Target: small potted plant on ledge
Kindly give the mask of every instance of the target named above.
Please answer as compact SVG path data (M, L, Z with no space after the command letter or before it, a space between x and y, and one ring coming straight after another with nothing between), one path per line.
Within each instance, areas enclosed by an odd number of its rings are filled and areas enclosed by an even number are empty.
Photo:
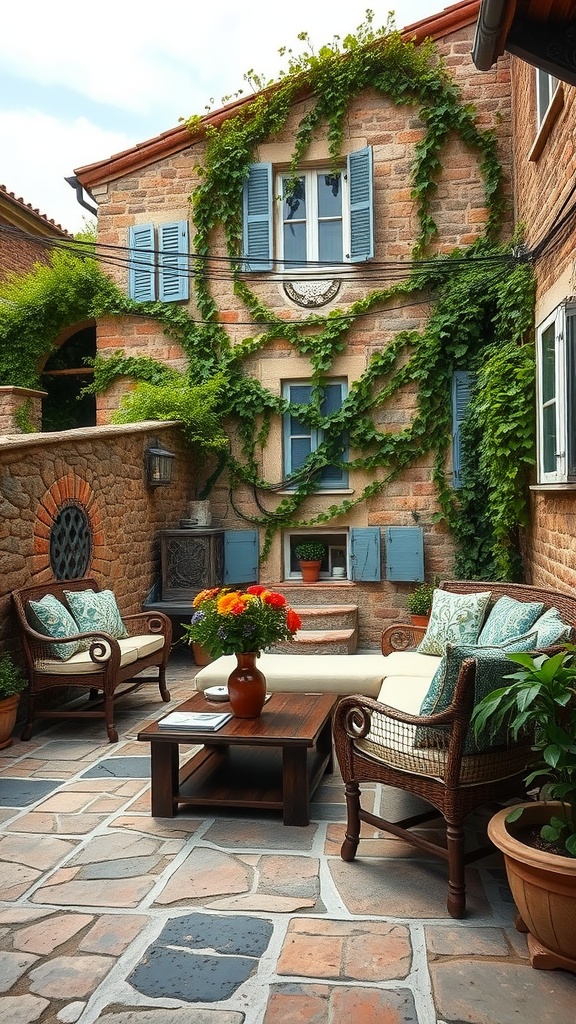
M427 626L429 622L433 593L438 583L437 577L432 583L423 582L411 593L408 596L406 602L412 624L419 626Z
M0 657L0 749L10 746L12 742L11 736L16 720L20 694L26 689L28 682L20 668L14 663L10 655L5 654Z
M502 809L489 822L488 833L493 843L503 852L509 884L519 913L518 929L528 932L528 944L532 966L541 969L561 968L576 972L576 765L576 647L566 644L554 655L508 654L508 658L520 668L509 677L510 684L489 694L474 708L473 721L476 734L488 729L492 735L504 728L515 742L526 730L533 740L534 762L525 782L529 788L537 779L540 788L537 801Z
M326 553L326 548L322 543L314 541L308 541L297 545L295 548L295 553L299 561L303 582L316 582L319 578L321 565Z

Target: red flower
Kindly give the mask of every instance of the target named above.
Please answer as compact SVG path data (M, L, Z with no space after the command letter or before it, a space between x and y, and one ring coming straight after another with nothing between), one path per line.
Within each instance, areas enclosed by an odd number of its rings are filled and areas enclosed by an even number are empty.
M284 596L276 592L268 591L264 589L261 598L262 602L276 608L282 608L286 606L287 602Z
M246 593L251 594L256 596L260 596L267 589L263 586L259 585L252 585L246 588Z
M301 628L302 624L300 617L293 609L289 608L286 615L286 619L288 628L291 632L295 632Z

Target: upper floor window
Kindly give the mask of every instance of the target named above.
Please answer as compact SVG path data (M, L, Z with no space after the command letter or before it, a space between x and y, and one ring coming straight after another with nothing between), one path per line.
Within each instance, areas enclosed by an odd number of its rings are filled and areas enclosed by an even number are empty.
M305 267L308 262L317 261L334 264L343 262L344 251L344 227L349 237L349 218L344 222L344 210L348 211L348 203L343 203L343 192L347 185L347 176L341 173L312 170L297 176L279 175L277 179L277 194L282 197L282 202L278 204L278 215L282 218L277 234L278 240L279 258L284 264L284 269Z
M368 147L348 155L346 167L343 171L322 169L302 169L292 175L288 172L274 174L271 163L253 164L244 185L243 206L243 269L248 272L272 271L276 257L286 271L292 268L299 272L317 261L333 265L343 262L358 262L370 259L374 256L372 148Z
M302 469L307 458L318 449L324 440L324 433L322 429L312 424L304 409L312 400L313 386L310 382L283 382L283 396L296 407L284 415L283 430L283 464L284 476L288 478ZM337 412L343 403L347 390L346 381L332 381L324 385L322 399L320 405L320 413L324 417ZM323 466L320 472L319 484L322 489L342 488L348 486L348 474L343 465ZM341 434L338 440L342 461L346 462L345 439ZM298 406L304 407L300 413Z
M559 80L541 69L537 68L536 73L537 122L538 131L540 129L550 106L555 92L559 84Z
M538 406L538 478L540 483L567 482L576 482L576 304L564 303L551 313L537 330Z
M188 248L188 221L174 222L157 226L148 224L129 227L129 297L137 302L142 302L159 300L166 302L189 299Z

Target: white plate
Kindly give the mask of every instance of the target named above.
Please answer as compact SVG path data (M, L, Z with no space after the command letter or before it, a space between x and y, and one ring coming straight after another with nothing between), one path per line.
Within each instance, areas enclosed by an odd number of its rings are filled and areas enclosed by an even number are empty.
M227 686L214 686L206 688L203 692L206 699L210 701L219 702L228 701L228 693Z

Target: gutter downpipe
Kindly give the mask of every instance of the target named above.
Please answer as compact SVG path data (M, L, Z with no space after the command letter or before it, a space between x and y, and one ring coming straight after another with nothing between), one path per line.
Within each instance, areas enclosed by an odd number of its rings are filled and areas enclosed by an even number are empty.
M506 0L482 0L478 17L472 51L472 59L476 68L481 71L489 71L500 55L498 51L498 42L505 18Z
M80 206L85 209L93 215L97 217L98 211L97 207L90 205L84 198L84 190L82 185L76 176L72 175L73 176L65 177L65 181L76 191L76 199Z

